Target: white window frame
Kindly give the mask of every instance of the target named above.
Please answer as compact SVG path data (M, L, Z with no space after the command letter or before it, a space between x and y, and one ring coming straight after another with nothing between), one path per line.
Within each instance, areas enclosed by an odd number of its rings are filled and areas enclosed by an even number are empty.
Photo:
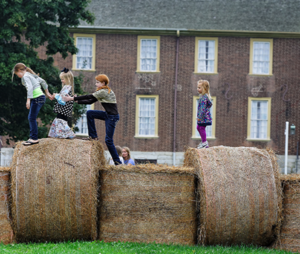
M193 109L192 128L192 139L199 140L201 140L201 138L198 132L197 127L197 117L198 105L197 100L199 100L199 96L193 96ZM213 104L210 110L211 110L212 124L211 126L207 126L206 129L209 128L211 128L211 136L207 136L208 141L209 140L213 140L217 138L215 136L216 120L216 108L217 100L216 96L212 96L211 95Z
M212 37L196 37L195 40L195 65L194 63L195 68L194 72L200 74L217 74L218 72L218 38ZM203 72L198 70L199 68L199 45L200 41L206 41L204 42L210 41L214 41L214 59L213 57L214 64L213 71L211 72L205 71ZM208 61L206 58L204 59Z
M135 123L136 121L135 128L135 138L144 138L149 139L154 138L158 138L158 124L159 100L159 96L157 95L136 95L136 116ZM140 99L155 99L155 128L154 135L140 135L139 132L139 124L140 114L139 116L140 110Z
M271 98L269 97L264 97L259 98L255 97L249 97L248 100L248 119L247 136L247 140L252 141L271 141L270 136L271 118ZM252 112L252 102L254 101L266 101L267 103L267 123L266 138L252 138L251 135L251 130Z
M135 72L150 73L159 73L160 71L160 36L138 36L138 44L137 51L138 49L137 56L137 71ZM142 63L141 65L142 57L142 41L144 40L156 40L156 69L154 70L146 70L142 69Z
M88 128L87 121L86 112L89 110L94 110L94 104L87 104L86 106L87 108L85 112L81 116L78 120L75 126L76 127L78 127L80 131L80 129L78 125L82 123L83 119L85 122L86 127L87 132L85 133L79 132L81 131L75 132L76 137L77 136L88 136Z
M250 75L265 76L272 76L273 74L273 39L250 39L250 60L249 69L250 67L249 73ZM257 72L254 71L254 60L256 60L254 56L255 52L255 48L254 48L256 43L269 43L269 57L268 62L269 60L268 69L268 73L260 73L259 71Z
M95 65L96 47L96 35L94 34L74 34L74 41L75 47L78 43L78 38L91 38L92 40L92 55L91 68L77 68L77 59L78 55L73 55L73 64L72 69L74 70L91 71L95 71Z

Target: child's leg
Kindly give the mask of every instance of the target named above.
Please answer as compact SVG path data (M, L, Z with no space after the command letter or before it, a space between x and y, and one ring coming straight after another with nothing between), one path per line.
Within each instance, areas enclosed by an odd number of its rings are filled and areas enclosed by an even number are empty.
M105 122L106 128L106 133L105 142L110 153L113 159L115 165L118 165L123 163L121 162L118 154L113 141L113 137L116 125L119 120L119 115L109 115Z
M97 133L95 125L95 120L93 119L106 120L107 116L107 115L105 111L93 110L88 110L86 115L87 115L88 132L90 137L94 139L95 138L97 138Z
M206 131L205 130L206 126L201 126L197 125L197 129L199 133L202 140L202 143L206 142Z
M40 97L33 99L31 99L31 102L30 109L28 117L30 129L30 139L34 140L38 140L38 127L36 119L41 108L44 104L45 102L45 96L40 96Z

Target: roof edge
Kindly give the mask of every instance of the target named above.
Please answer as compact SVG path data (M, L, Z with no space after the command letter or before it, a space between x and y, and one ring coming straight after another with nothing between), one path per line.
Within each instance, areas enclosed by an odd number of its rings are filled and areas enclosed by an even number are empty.
M76 27L70 27L68 31L75 33L88 33L119 34L146 35L166 35L177 36L177 32L178 30L181 36L202 36L225 37L253 37L260 38L300 38L300 32L292 32L262 31L257 31L235 30L197 30L181 28L152 28L130 27L111 27L89 26L80 26Z

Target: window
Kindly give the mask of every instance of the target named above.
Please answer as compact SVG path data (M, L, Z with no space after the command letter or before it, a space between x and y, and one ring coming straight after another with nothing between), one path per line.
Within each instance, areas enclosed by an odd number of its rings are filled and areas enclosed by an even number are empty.
M79 130L75 133L78 136L88 136L88 131L87 120L86 113L88 110L92 110L94 109L94 105L93 104L91 105L86 105L86 109L85 113L81 115L81 116L78 120L76 125L74 126L78 127Z
M272 75L273 50L273 40L271 39L251 39L250 44L250 74L259 75Z
M247 135L249 140L270 140L270 125L271 117L270 119L271 113L271 98L254 98L250 97L252 98L248 98L248 135Z
M157 138L158 136L158 99L159 99L158 95L137 95L136 100L136 130L135 137L152 138Z
M212 96L212 102L213 104L211 108L210 107L210 111L212 119L212 125L206 127L206 131L207 139L214 139L215 137L215 127L216 119L215 114L216 110L216 97L214 96ZM192 138L195 139L201 139L201 138L197 129L197 115L199 100L199 96L194 96L193 99L193 118L192 122L193 126L192 133Z
M195 46L195 73L210 73L215 74L217 73L218 57L218 38L208 38L196 37Z
M160 37L158 36L138 36L138 51L137 68L137 72L159 72L159 68L160 46Z
M94 35L82 34L74 34L75 46L77 47L78 51L76 55L73 55L73 70L87 70L94 71L95 69L95 53L96 36Z

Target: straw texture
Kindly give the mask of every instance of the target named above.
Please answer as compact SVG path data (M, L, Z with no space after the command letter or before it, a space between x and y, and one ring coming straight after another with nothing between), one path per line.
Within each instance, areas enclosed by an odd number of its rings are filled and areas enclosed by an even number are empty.
M10 209L9 204L9 200L10 178L10 168L4 167L0 167L0 243L2 242L5 244L12 243L14 239L13 236L13 231L10 223L11 221L9 214L9 209Z
M300 252L300 174L291 174L289 175L279 175L282 182L283 190L283 219L281 231L279 240L275 243L273 247L284 250L296 252Z
M11 183L13 228L18 242L61 241L80 239L85 240L97 239L97 193L99 177L99 168L105 164L104 151L100 142L95 142L79 140L53 139L49 138L40 140L40 144L27 147L23 146L21 142L17 143L14 154L11 169Z
M193 245L196 241L197 222L195 200L195 177L193 168L189 168L169 167L164 165L144 164L145 165L109 167L101 169L100 174L100 198L101 202L99 212L99 240L111 241L152 242L161 243L173 243Z
M185 154L184 166L195 167L199 180L197 186L198 192L197 199L200 223L198 226L198 243L204 245L219 245L252 244L263 246L269 245L275 239L279 227L281 215L280 204L281 204L280 185L278 177L278 169L274 155L271 151L261 150L256 148L236 147L238 148L220 146L207 149L197 149L189 148Z

